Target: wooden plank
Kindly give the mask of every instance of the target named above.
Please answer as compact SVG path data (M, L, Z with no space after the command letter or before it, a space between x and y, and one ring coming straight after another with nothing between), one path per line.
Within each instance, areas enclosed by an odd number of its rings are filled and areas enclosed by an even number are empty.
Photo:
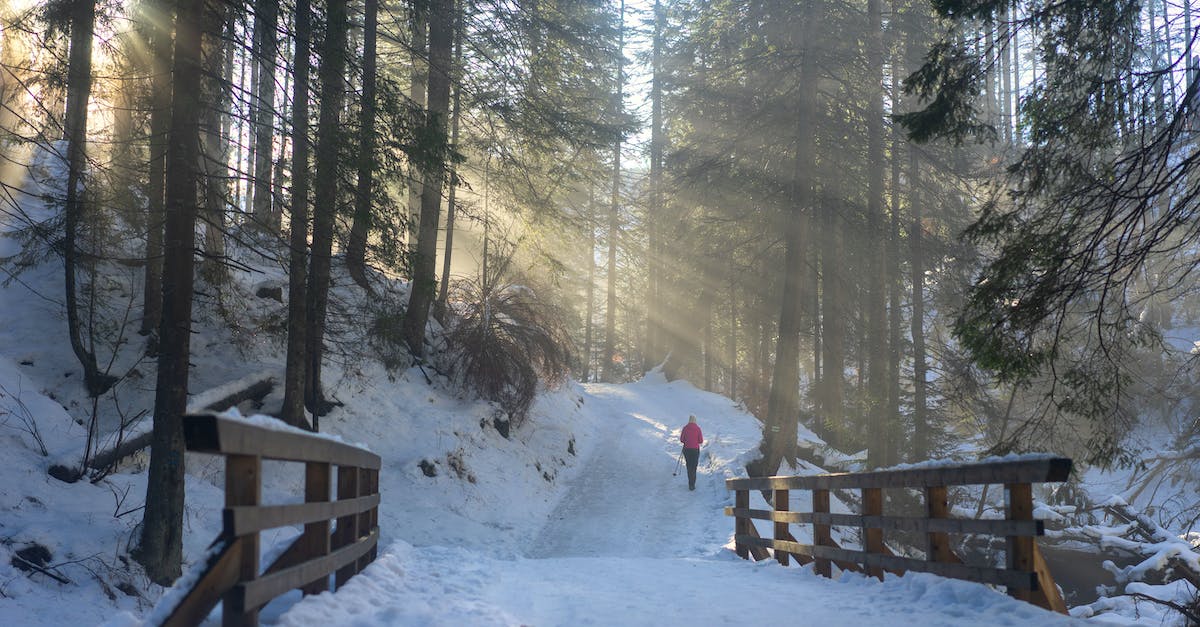
M380 456L363 449L325 438L287 431L269 429L242 421L225 418L212 414L191 414L183 417L184 435L188 451L231 455L257 455L265 459L306 462L326 462L340 465L379 469L381 465Z
M862 510L863 518L870 516L883 517L883 497L881 488L867 488L862 490ZM862 528L863 541L865 552L872 553L884 553L883 530L877 527L868 526L864 524ZM883 571L881 567L871 566L868 573L882 581L883 579Z
M828 490L818 489L812 491L812 507L814 514L829 513L830 505L830 498ZM831 525L813 522L813 537L815 545L829 547L832 543ZM814 570L817 574L827 577L832 577L832 569L830 560L817 554L812 555L817 558Z
M225 507L256 506L261 500L261 458L251 455L230 455L226 457L225 472ZM238 537L240 542L238 576L238 582L252 581L258 576L259 556L259 535L254 533ZM256 626L258 622L258 609L249 609L239 603L231 591L225 594L222 615L222 623L224 627L242 626Z
M361 498L374 496L378 504L378 471L366 469L360 469L360 479L363 483L359 491ZM359 533L368 533L377 527L374 515L378 509L374 506L363 511L359 516ZM359 559L357 566L359 572L366 568L374 559L374 553L368 553Z
M806 565L813 562L814 558L806 554L793 554L789 553L796 561L800 565ZM799 544L798 540L789 532L783 540Z
M232 594L243 607L258 609L276 597L290 590L299 588L322 577L327 577L329 573L351 564L374 547L378 539L378 531L372 533L323 557L313 559L250 582L241 583L234 587Z
M1066 604L1051 574L1047 563L1036 542L1033 544L1034 571L1037 576L1038 584L1037 590L1033 592L1033 602L1044 608L1064 615L1069 614Z
M224 547L210 556L203 575L163 622L161 627L191 627L202 622L226 593L237 583L241 562L241 540L230 542L222 539Z
M774 492L773 506L776 511L786 512L789 508L789 491L785 490L778 490ZM783 540L790 536L787 522L775 521L773 527L773 534L775 539ZM789 564L789 554L785 551L777 551L775 553L775 558L781 565L786 566Z
M234 536L285 526L313 523L322 520L329 520L353 514L367 513L379 504L378 494L347 500L264 506L247 506L226 508L223 512L225 531Z
M860 473L841 473L806 476L781 476L726 479L727 489L763 490L796 489L816 490L879 488L920 488L942 485L969 485L1054 482L1066 481L1073 463L1067 458L1041 458L1027 460L975 463L935 467L876 471Z
M1011 520L1031 520L1033 511L1032 486L1028 483L1006 484L1007 518ZM1015 571L1034 571L1034 539L1029 537L1011 536L1007 538L1006 560L1008 569ZM1028 602L1034 601L1029 589L1021 589L1009 588L1009 594L1015 598Z
M886 570L926 572L946 577L997 585L1004 585L1010 589L1019 588L1028 590L1037 587L1037 577L1035 573L973 566L962 564L930 562L926 560L878 554L824 546L818 546L746 536L736 540L751 545L805 555L818 559L834 560L862 564L868 567L878 566Z
M954 561L948 534L937 531L930 531L925 534L925 552L927 561L946 563ZM925 488L926 512L929 519L933 520L950 518L950 511L948 497L948 491L946 486L932 486Z
M349 466L338 466L337 495L338 500L349 500L358 498L360 485L358 468ZM334 535L334 548L336 549L353 544L360 536L360 531L358 525L359 519L357 515L352 514L337 518L337 525ZM352 576L358 572L356 563L352 562L345 565L337 571L335 581L337 589L341 588Z
M737 517L735 520L735 538L738 537L748 535L753 527L752 521L742 517ZM749 506L749 490L737 490L735 493L735 504L737 509L746 510ZM748 546L735 542L735 551L737 555L743 559L749 559Z
M327 516L320 520L311 521L306 525L303 533L297 541L305 560L319 558L329 554L331 549L330 520L333 516ZM327 503L332 495L331 480L331 465L327 463L309 462L306 466L305 495L306 502L317 503ZM328 574L301 587L303 594L308 595L329 591L329 579ZM344 501L335 504L350 503L354 501ZM375 499L377 504L379 498L376 494Z
M771 554L767 549L760 546L751 545L748 549L750 556L756 561L762 561L770 558ZM756 527L752 524L748 524L747 530L750 537L761 539Z
M995 519L968 519L956 518L934 519L892 516L866 516L851 514L819 514L807 512L775 512L771 510L743 509L728 506L724 508L725 515L798 524L806 524L818 522L835 526L844 526L878 528L887 531L905 531L921 533L934 532L957 534L976 534L1000 536L1039 536L1044 535L1044 522L1040 520L1026 521L1015 521Z

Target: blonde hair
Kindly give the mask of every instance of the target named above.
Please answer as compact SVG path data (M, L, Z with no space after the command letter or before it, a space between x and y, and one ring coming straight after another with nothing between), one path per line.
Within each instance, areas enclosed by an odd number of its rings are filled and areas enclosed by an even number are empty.
M690 415L689 418L689 423L696 423L697 420L696 419L695 415Z

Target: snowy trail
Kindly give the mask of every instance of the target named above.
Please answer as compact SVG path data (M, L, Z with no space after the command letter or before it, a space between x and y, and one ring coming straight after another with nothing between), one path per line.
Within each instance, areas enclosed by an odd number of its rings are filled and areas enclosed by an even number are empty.
M687 386L663 383L587 386L586 406L596 424L590 450L564 496L540 529L531 529L525 556L512 559L461 546L415 546L399 539L383 549L378 560L336 593L307 597L285 610L276 622L282 625L470 625L688 625L805 624L826 627L919 624L925 627L984 625L1043 627L1085 623L1022 603L981 585L918 574L879 581L852 574L835 581L816 576L810 568L783 567L772 561L753 563L740 560L725 547L734 526L721 509L731 502L723 481L757 440L759 425L727 400ZM702 454L696 492L688 491L685 474L671 475L679 449L677 434L690 412L697 415L709 445Z
M679 454L678 429L686 422L688 413L680 414L678 408L663 407L643 395L630 396L628 388L590 386L592 403L599 404L606 428L585 467L526 554L532 558L593 556L628 557L690 557L705 549L712 550L723 544L733 526L720 512L727 497L722 478L709 473L709 456L702 454L695 492L687 490L686 471L681 465L677 476L672 474Z

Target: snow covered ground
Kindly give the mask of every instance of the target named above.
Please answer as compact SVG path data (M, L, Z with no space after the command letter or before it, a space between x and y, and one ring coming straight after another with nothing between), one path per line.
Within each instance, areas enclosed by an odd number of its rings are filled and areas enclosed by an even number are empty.
M290 625L554 625L573 624L736 625L765 621L819 625L950 625L1177 624L1157 606L1120 599L1088 610L1102 613L1086 621L1051 614L979 585L916 574L880 582L849 573L828 581L803 568L739 561L729 549L734 522L721 511L733 502L722 481L743 473L760 440L760 424L728 399L655 374L626 385L568 385L540 396L526 422L505 438L493 427L494 407L462 396L442 375L417 369L390 371L381 366L370 343L346 338L342 345L370 347L332 360L325 375L331 397L343 404L321 420L322 431L367 445L383 456L380 557L341 591L302 599L293 591L264 609L263 623ZM146 486L145 457L136 457L106 477L66 484L47 475L51 465L79 463L93 413L102 433L139 416L134 408L151 406L155 363L143 357L143 340L126 324L115 347L99 346L98 353L122 381L94 405L83 391L64 322L60 268L52 256L0 287L0 583L0 626L140 625L165 591L148 581L126 554L136 538ZM253 272L233 272L226 301L205 297L197 304L191 402L197 405L264 371L282 375L283 347L278 333L265 332L280 320L286 304L255 296L258 288L282 285L281 269L268 262L252 261ZM223 480L219 459L189 454L184 539L184 562L195 563L219 531ZM697 491L689 492L683 471L675 475L678 431L690 413L698 416L706 436ZM140 271L115 266L98 283L117 314L137 310ZM295 466L273 463L264 466L264 501L282 503L299 495L302 475ZM19 251L15 230L30 224L0 217L0 256ZM282 529L263 534L264 562L279 551L299 530ZM333 292L346 311L362 311L363 294L343 280ZM29 205L24 213L35 222L52 216L42 208ZM403 295L401 286L383 295L381 308ZM277 392L266 398L267 412L281 402ZM798 540L810 540L808 528L794 527ZM821 472L806 463L795 472ZM833 511L849 511L835 499ZM369 326L350 319L346 327Z

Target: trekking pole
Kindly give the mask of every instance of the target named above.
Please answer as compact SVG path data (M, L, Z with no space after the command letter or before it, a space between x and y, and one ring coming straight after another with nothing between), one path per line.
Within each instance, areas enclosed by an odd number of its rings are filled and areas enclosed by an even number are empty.
M681 465L682 459L682 451L681 451L677 459L677 464L673 472L672 476L676 476L678 475L678 471Z

